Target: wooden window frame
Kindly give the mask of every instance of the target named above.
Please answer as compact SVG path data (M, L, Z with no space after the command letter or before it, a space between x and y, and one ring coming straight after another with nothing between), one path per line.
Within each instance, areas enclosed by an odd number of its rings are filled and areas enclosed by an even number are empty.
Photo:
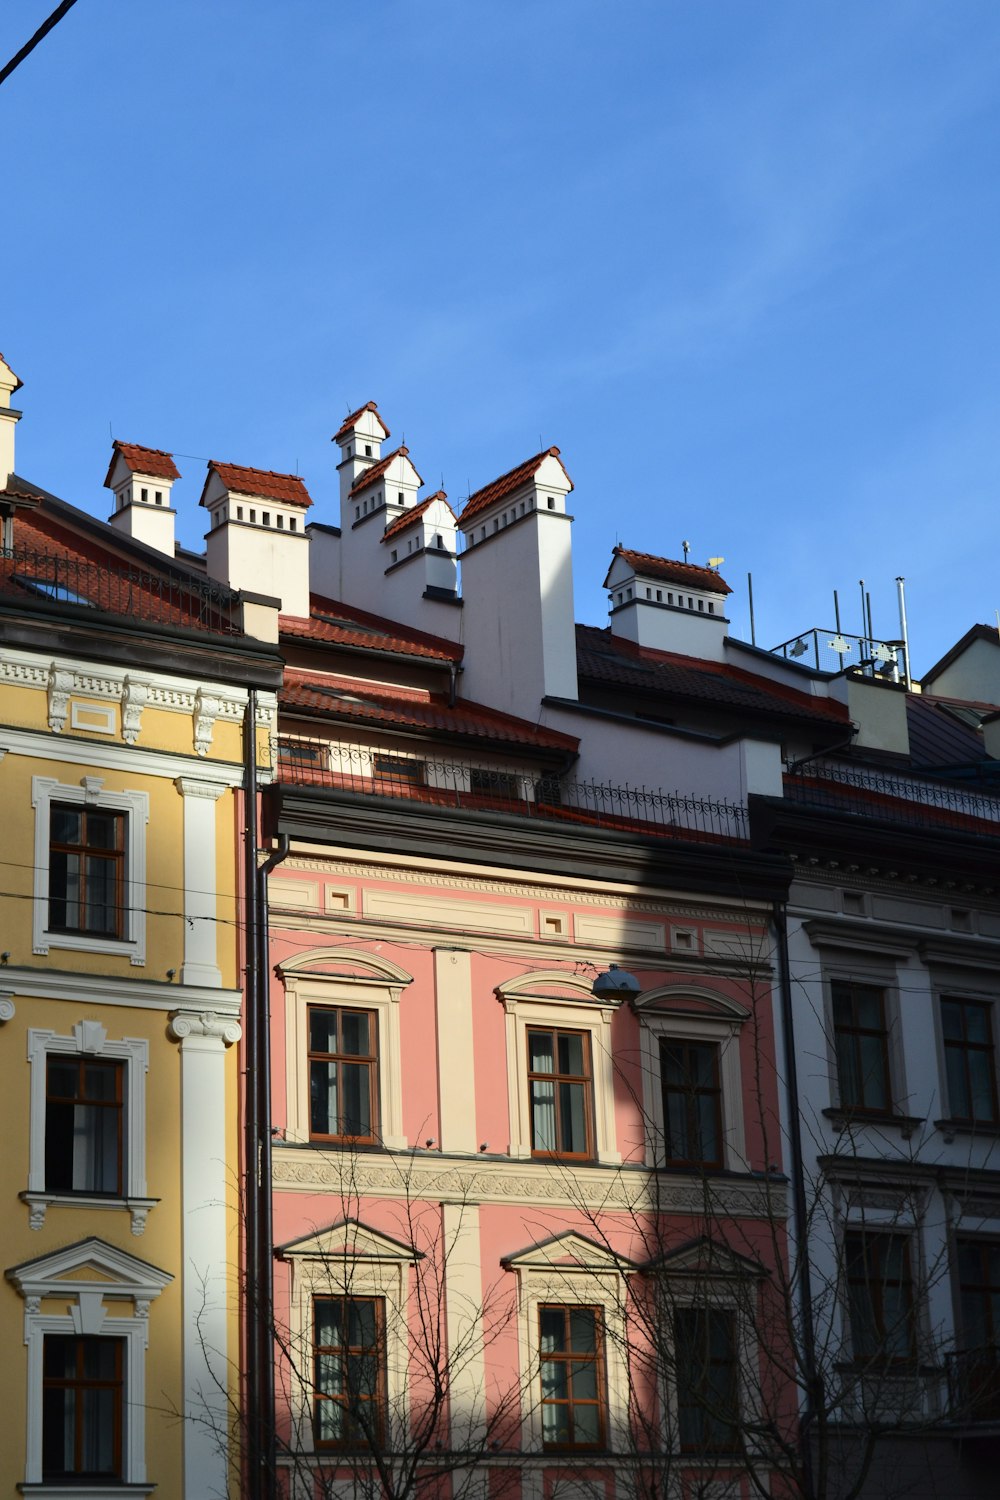
M47 931L60 934L74 934L100 940L121 941L126 934L124 895L127 857L128 815L123 810L63 802L57 798L50 804L48 904ZM113 867L113 900L114 926L110 929L88 925L88 862L95 859ZM77 900L80 922L56 924L52 919L53 905L59 901L69 905L69 896L58 896L53 893L54 876L52 861L54 855L76 856L79 860L79 895ZM93 816L112 820L115 833L114 846L110 848L91 845L87 840L88 823ZM57 840L53 834L54 821L61 812L81 818L81 840L77 843Z
M948 1119L972 1125L996 1125L1000 1120L1000 1101L998 1097L996 1071L996 1053L993 1020L993 1004L989 1001L948 994L940 997L942 1031L948 1104ZM969 1052L988 1054L992 1113L988 1118L971 1113L959 1113L955 1107L956 1102L953 1098L948 1063L949 1055L957 1053L961 1055L966 1097L971 1110L973 1093L969 1071ZM966 1011L969 1007L984 1012L989 1039L984 1043L969 1040L967 1033ZM945 1005L958 1006L961 1012L962 1040L949 1039L944 1034L943 1016Z
M901 1231L866 1228L849 1228L844 1235L844 1271L853 1361L857 1367L877 1364L906 1367L914 1364L917 1357L917 1312L911 1261L911 1235ZM906 1305L905 1321L901 1325L906 1330L908 1347L907 1352L895 1353L885 1347L887 1336L895 1330L886 1326L885 1309L885 1291L890 1285L904 1289ZM876 1346L868 1351L858 1349L858 1331L854 1316L854 1296L857 1289L868 1299ZM890 1282L886 1277L884 1262L887 1247L894 1242L902 1244L902 1276ZM860 1242L860 1260L863 1264L863 1276L852 1275L851 1240Z
M552 1026L534 1023L526 1027L526 1057L530 1140L532 1159L589 1162L596 1161L594 1119L594 1086L593 1063L590 1032L576 1028ZM537 1034L547 1035L553 1039L552 1053L555 1064L558 1057L558 1037L563 1036L579 1037L583 1043L585 1074L536 1073L531 1070L531 1037ZM558 1102L558 1085L578 1086L583 1088L586 1148L583 1152L564 1151L560 1145L561 1129ZM536 1147L534 1139L533 1101L533 1087L536 1082L551 1084L554 1090L553 1106L557 1145L554 1149Z
M127 1063L124 1059L103 1058L81 1053L67 1055L51 1052L45 1053L45 1192L78 1197L125 1197L126 1166L125 1159L125 1096ZM50 1109L54 1104L116 1111L116 1181L114 1187L103 1187L90 1190L58 1186L50 1181L48 1162L53 1145L54 1125ZM94 1067L113 1072L115 1083L114 1098L89 1099L84 1091L87 1070ZM50 1078L53 1061L62 1067L75 1067L81 1092L72 1098L53 1095ZM75 1125L70 1132L75 1135Z
M98 1335L46 1334L43 1341L42 1401L44 1411L47 1393L55 1389L74 1393L72 1412L74 1467L70 1469L48 1470L43 1467L43 1483L67 1481L73 1484L99 1485L110 1480L121 1483L124 1463L123 1422L125 1399L125 1338ZM112 1435L113 1465L111 1470L94 1471L82 1468L85 1430L85 1403L80 1398L86 1391L110 1390L118 1393L114 1406L114 1427ZM75 1346L75 1374L71 1377L56 1377L48 1375L44 1369L44 1350L50 1339ZM87 1346L95 1344L112 1346L115 1358L115 1376L109 1380L86 1378L82 1372ZM44 1418L43 1414L42 1452L44 1466ZM63 1407L63 1423L66 1419L65 1397Z
M679 1319L702 1319L725 1318L728 1324L729 1356L724 1360L712 1357L710 1335L705 1340L707 1360L704 1368L690 1368L678 1359L676 1385L678 1446L682 1454L731 1454L740 1451L740 1391L739 1330L737 1314L734 1308L714 1306L707 1304L694 1304L676 1308L673 1315L675 1348L681 1349L682 1339L677 1330ZM721 1366L729 1372L727 1383L732 1405L732 1415L729 1421L730 1440L719 1442L704 1428L727 1419L713 1412L708 1402L712 1391L711 1371ZM700 1429L697 1437L684 1438L682 1410L692 1406L696 1412ZM682 1391L690 1391L691 1401L682 1401ZM698 1378L686 1381L687 1374ZM708 1332L707 1328L696 1333Z
M382 1295L328 1294L314 1294L312 1303L313 1355L313 1443L316 1452L332 1452L370 1449L384 1443L387 1403L387 1367L385 1299ZM374 1398L363 1398L376 1409L375 1445L361 1433L346 1433L342 1439L320 1440L320 1412L323 1402L340 1406L348 1416L344 1427L355 1420L349 1392L338 1395L322 1391L320 1387L319 1364L322 1356L336 1354L346 1357L369 1354L374 1351L377 1362L377 1390ZM341 1306L342 1328L349 1327L347 1313L350 1303L370 1303L375 1308L375 1342L373 1346L321 1345L317 1342L318 1308L320 1303L337 1303Z
M664 1159L668 1166L696 1166L721 1169L725 1159L722 1079L720 1059L720 1044L710 1040L662 1035L659 1039L660 1079L663 1101L664 1141ZM700 1140L700 1128L696 1101L709 1096L714 1102L714 1116L716 1156L678 1154L671 1149L668 1096L681 1094L685 1104L685 1131L688 1146ZM712 1086L696 1085L688 1080L678 1087L669 1085L663 1055L667 1048L680 1049L685 1056L693 1049L708 1049L712 1055ZM685 1063L685 1080L691 1079L691 1068Z
M834 1054L836 1059L839 1106L842 1111L867 1115L890 1116L894 1111L885 986L876 983L842 978L832 978L830 991ZM864 1099L866 1074L861 1064L860 1038L873 1037L879 1040L882 1067L881 1074L885 1103L869 1104ZM881 1025L875 1028L862 1026L857 1023L856 994L861 991L878 995ZM842 1063L842 1043L851 1050L854 1072L860 1091L861 1098L846 1098L845 1082L849 1074ZM847 993L851 1007L851 1023L842 1025L837 1019L838 992Z
M307 1050L307 1081L309 1085L309 1139L318 1141L345 1142L354 1145L374 1145L380 1143L379 1048L378 1013L363 1007L312 1003L307 1005L306 1024ZM372 1130L366 1135L353 1135L343 1132L328 1134L317 1133L312 1129L311 1108L311 1088L312 1066L315 1061L336 1065L338 1072L338 1100L343 1098L341 1066L346 1063L355 1066L366 1066L368 1071L369 1114ZM314 1011L337 1014L338 1046L341 1028L340 1018L343 1014L367 1016L370 1028L370 1049L369 1054L325 1053L314 1050L311 1045L311 1017Z
M607 1447L608 1409L604 1354L604 1308L598 1305L539 1302L536 1309L539 1368L539 1381L542 1363L555 1363L567 1366L566 1387L568 1394L566 1399L547 1398L541 1393L539 1399L540 1417L546 1406L564 1407L568 1410L570 1427L575 1427L574 1407L578 1405L598 1409L599 1436L597 1442L547 1442L542 1436L543 1451L571 1453L604 1451ZM565 1343L569 1343L568 1328L571 1315L583 1312L592 1314L594 1325L594 1353L592 1357L572 1352L568 1347L559 1353L542 1352L541 1315L555 1311L562 1312L564 1321ZM573 1365L594 1364L596 1397L573 1398Z

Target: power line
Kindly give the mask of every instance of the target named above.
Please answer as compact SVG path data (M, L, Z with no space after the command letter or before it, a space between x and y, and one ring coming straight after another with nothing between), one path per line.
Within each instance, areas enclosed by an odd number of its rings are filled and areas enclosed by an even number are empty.
M76 2L76 0L61 0L61 2L27 42L10 60L0 72L0 85L4 82L58 23Z

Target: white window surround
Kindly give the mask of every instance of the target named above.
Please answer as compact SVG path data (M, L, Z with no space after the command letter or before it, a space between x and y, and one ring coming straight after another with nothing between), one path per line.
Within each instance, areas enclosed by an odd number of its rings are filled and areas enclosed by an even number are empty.
M313 1297L357 1296L382 1298L384 1303L387 1438L393 1426L408 1427L408 1378L407 1311L410 1269L423 1258L419 1251L348 1217L303 1239L279 1248L275 1254L290 1266L289 1324L285 1339L292 1367L290 1374L293 1434L297 1451L308 1455L315 1451L312 1412ZM321 1450L324 1460L331 1458L327 1450Z
M704 1237L665 1258L651 1273L671 1283L667 1301L672 1311L696 1309L730 1312L735 1319L738 1409L744 1430L761 1416L760 1356L754 1316L748 1305L748 1289L765 1274L762 1268L718 1243ZM668 1414L667 1434L678 1435L678 1407L676 1382L673 1378L661 1379L661 1400ZM741 1456L727 1459L720 1456L713 1459L713 1468L743 1463ZM706 1261L705 1251L710 1250L710 1258Z
M637 1270L633 1262L571 1230L504 1259L503 1266L516 1274L518 1290L518 1332L522 1377L522 1431L527 1452L544 1452L538 1384L540 1378L539 1309L541 1305L592 1306L601 1309L606 1409L607 1451L629 1453L628 1425L629 1399L627 1304L629 1294L627 1278ZM581 1454L577 1456L600 1467L601 1454ZM573 1455L562 1452L550 1456L555 1463Z
M23 1493L59 1500L84 1493L92 1500L118 1500L148 1495L155 1486L147 1483L145 1451L146 1403L146 1353L148 1346L150 1305L174 1277L94 1237L7 1270L6 1276L25 1300L24 1341L27 1347L28 1386L25 1479L17 1488ZM107 1484L70 1485L42 1480L43 1341L46 1335L115 1337L125 1340L125 1401L122 1480ZM133 1314L122 1316L109 1313L106 1303L132 1302ZM67 1310L61 1314L42 1312L42 1299L57 1299Z
M665 1132L660 1063L660 1040L678 1039L716 1043L719 1047L719 1068L725 1169L733 1171L747 1170L739 1033L751 1013L739 1003L705 988L681 982L645 992L635 1003L640 1025L640 1050L647 1161L659 1168L665 1167Z
M131 1037L109 1042L106 1028L96 1020L82 1020L75 1025L71 1035L59 1035L50 1030L29 1029L27 1055L30 1066L29 1145L28 1189L20 1195L30 1208L29 1227L41 1230L49 1206L64 1206L130 1210L132 1235L142 1235L148 1213L158 1200L146 1197L146 1074L148 1070L148 1041ZM123 1140L125 1193L121 1198L48 1192L45 1185L46 1059L53 1055L86 1055L122 1061L125 1066Z
M32 804L35 811L33 927L33 954L46 956L51 948L128 957L134 967L145 964L146 828L149 816L149 798L146 792L104 792L104 777L84 776L77 785L62 784L55 779L36 775L32 779ZM120 939L97 934L52 932L48 931L51 803L55 802L126 813L124 886L125 936Z
M527 1059L527 1030L533 1026L556 1027L585 1032L590 1039L593 1098L592 1102L596 1160L603 1165L619 1165L623 1157L617 1149L614 1102L614 1069L611 1045L611 1024L618 1006L593 999L590 980L564 971L537 971L501 984L496 992L505 1009L509 1124L508 1155L522 1160L532 1159L531 1116Z
M379 1138L388 1150L405 1150L408 1143L403 1129L400 1006L403 990L413 979L403 969L374 953L347 948L323 948L306 951L278 968L285 990L286 1066L286 1117L285 1134L287 1141L305 1143L310 1140L308 1045L308 1006L313 1005L341 1006L374 1011L377 1019L377 1074ZM345 972L319 972L313 966L321 963L331 970L340 969Z

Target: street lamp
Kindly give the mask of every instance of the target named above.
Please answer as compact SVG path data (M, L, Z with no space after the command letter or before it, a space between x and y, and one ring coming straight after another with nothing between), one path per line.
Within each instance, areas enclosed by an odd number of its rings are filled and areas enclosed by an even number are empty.
M641 992L641 986L637 978L629 972L612 963L606 971L597 975L592 986L592 994L599 1000L615 999L621 1001L638 996Z

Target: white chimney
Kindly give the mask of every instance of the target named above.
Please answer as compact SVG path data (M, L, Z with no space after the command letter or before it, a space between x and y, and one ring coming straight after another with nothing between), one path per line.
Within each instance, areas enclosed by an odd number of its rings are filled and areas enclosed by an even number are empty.
M603 586L609 590L611 633L649 648L712 661L723 661L727 622L725 604L731 589L713 569L675 561L617 546Z
M463 603L463 695L534 721L543 698L577 699L577 684L571 536L565 496L574 488L555 447L533 457L469 497L457 523L466 541L461 563Z
M417 504L401 511L382 532L379 549L383 571L379 607L389 618L456 641L461 635L461 601L458 591L457 520L444 491L439 491Z
M200 503L209 511L210 529L206 536L208 574L231 588L280 597L282 613L305 619L310 614L309 541L305 527L305 512L313 504L301 477L210 461Z
M342 520L346 522L347 512L345 506L354 483L365 470L378 461L381 455L381 445L391 434L379 415L376 403L371 401L347 417L332 439L341 449L341 459L337 467L340 475L340 494L342 510Z
M369 610L380 596L385 574L384 552L379 543L386 527L406 512L414 509L423 482L403 446L361 470L342 503L342 519L340 545L341 563L341 599Z
M22 382L9 366L0 353L0 490L6 486L11 475L15 470L15 426L21 415L20 411L11 406L11 396L22 387Z
M115 440L110 465L103 485L113 491L115 508L108 521L113 528L173 558L175 549L175 512L171 506L171 491L174 481L180 477L171 453Z

